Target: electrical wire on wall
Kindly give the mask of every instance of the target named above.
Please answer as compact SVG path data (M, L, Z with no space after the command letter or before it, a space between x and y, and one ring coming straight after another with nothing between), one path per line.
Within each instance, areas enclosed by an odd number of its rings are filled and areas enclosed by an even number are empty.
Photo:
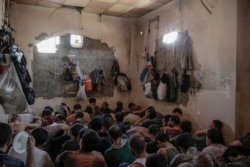
M82 18L82 12L83 8L79 8L81 7L75 9L79 12L79 19L78 17L79 23L80 31L83 32L83 27L82 23L83 25Z

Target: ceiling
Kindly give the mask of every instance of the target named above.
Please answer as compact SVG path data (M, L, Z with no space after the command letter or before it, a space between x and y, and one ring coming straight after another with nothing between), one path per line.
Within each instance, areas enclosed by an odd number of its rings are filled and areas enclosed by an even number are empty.
M130 18L137 18L141 17L150 12L168 3L173 0L11 0L11 2L15 2L13 3L28 5L45 7L57 9L68 9L75 10L88 13L99 14L119 17Z

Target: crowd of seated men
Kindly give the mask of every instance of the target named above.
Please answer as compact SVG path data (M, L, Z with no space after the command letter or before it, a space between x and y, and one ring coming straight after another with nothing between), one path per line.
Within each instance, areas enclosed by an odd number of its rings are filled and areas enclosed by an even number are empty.
M74 167L180 167L250 167L249 151L250 147L250 139L249 134L243 138L235 141L228 145L225 144L222 132L223 123L219 120L211 120L211 124L208 129L193 132L192 122L185 117L180 108L176 108L170 113L163 115L156 111L153 106L145 107L140 106L133 103L128 104L129 111L124 109L123 102L118 101L116 106L110 107L108 103L104 102L99 106L96 102L96 98L89 98L89 105L84 107L79 104L74 104L72 111L65 102L53 107L46 105L40 115L36 116L32 116L33 121L27 122L22 120L22 115L10 114L9 123L0 123L0 167ZM30 136L28 140L27 152L19 153L13 149L12 142L14 136L23 131L28 132Z

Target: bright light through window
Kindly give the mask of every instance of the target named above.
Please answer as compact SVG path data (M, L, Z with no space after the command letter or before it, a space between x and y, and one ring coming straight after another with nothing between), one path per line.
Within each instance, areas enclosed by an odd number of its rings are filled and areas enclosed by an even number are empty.
M60 45L60 38L61 37L57 36L49 39L47 39L41 42L36 45L38 49L38 52L43 53L56 53L57 49L56 47L59 43Z
M177 38L178 33L175 31L176 32L171 32L163 36L163 42L167 44L169 44L175 42Z
M83 46L83 36L81 35L77 35L71 34L70 39L70 43L71 47L76 48L82 48Z

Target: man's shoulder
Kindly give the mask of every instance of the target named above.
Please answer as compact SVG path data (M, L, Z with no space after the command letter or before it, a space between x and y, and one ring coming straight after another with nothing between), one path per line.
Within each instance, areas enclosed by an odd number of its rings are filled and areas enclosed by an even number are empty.
M5 166L8 167L24 167L24 162L20 160L19 159L6 154L5 154L3 158L4 160Z

